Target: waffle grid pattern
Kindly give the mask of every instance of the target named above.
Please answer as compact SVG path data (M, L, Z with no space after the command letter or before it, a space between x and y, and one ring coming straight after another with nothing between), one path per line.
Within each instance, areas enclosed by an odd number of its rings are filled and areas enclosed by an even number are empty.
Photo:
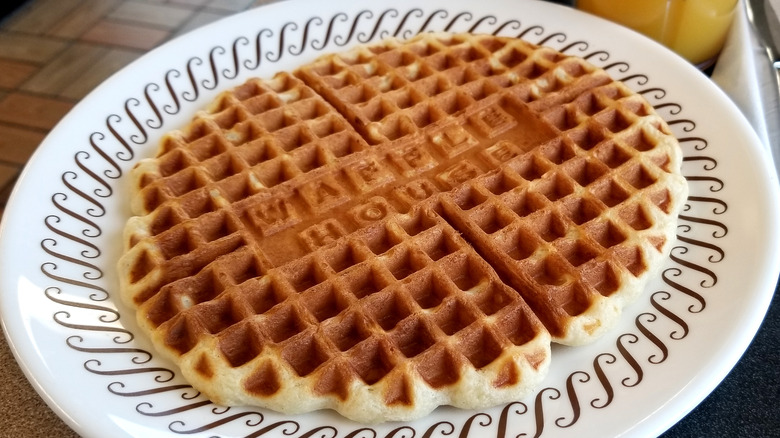
M178 363L189 381L219 404L257 404L288 413L332 408L353 419L369 422L416 418L444 403L473 409L521 398L543 378L550 360L550 341L576 345L593 340L614 324L622 308L636 296L667 250L687 187L679 173L679 149L665 124L643 99L583 60L517 40L473 35L425 35L406 42L390 41L323 58L290 74L282 73L270 80L254 79L223 95L186 129L166 136L156 159L144 160L132 172L138 192L125 233L126 251L120 263L125 301L138 308L139 322L159 348Z

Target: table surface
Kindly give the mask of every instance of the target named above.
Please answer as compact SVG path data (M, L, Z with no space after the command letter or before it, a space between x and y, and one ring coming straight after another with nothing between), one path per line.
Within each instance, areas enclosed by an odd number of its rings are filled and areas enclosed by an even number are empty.
M100 82L147 51L176 36L214 20L271 1L249 0L31 0L0 22L0 215L14 184L27 160L46 134L67 111ZM699 406L662 436L666 438L689 437L780 437L780 302L776 293L764 323L743 357L729 375ZM0 412L24 412L21 416L0 415L0 437L73 437L77 436L45 403L29 384L14 358L4 337L0 337L0 366L4 371L0 380Z

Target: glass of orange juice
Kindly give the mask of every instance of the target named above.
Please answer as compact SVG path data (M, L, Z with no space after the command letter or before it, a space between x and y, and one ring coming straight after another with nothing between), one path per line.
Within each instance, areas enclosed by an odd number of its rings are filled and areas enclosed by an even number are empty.
M652 38L673 50L701 69L706 69L714 63L725 41L736 11L738 0L576 0L577 8L627 26Z

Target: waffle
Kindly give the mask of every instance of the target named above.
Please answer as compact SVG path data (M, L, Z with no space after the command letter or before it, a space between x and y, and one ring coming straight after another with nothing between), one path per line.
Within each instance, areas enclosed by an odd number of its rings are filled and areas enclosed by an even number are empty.
M190 383L219 405L255 405L288 414L331 408L351 419L369 423L419 418L442 404L475 410L518 399L537 388L549 368L552 342L579 346L599 337L617 322L622 309L639 295L668 252L674 237L677 215L687 195L687 184L680 174L681 152L667 125L642 97L584 60L516 39L480 35L424 34L407 41L390 40L323 57L290 73L282 72L270 79L253 79L223 94L184 129L166 135L155 158L142 160L131 172L135 193L124 235L125 251L119 262L122 299L137 311L137 322L160 352L177 363Z

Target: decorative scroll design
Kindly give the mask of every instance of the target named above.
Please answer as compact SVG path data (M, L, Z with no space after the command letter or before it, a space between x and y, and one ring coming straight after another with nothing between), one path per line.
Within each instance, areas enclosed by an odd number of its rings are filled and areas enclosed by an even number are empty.
M120 106L122 110L95 121L97 129L85 139L85 147L74 154L75 169L61 174L62 188L50 198L53 212L43 219L52 235L39 243L49 258L39 268L55 285L46 289L45 296L61 308L51 316L56 323L68 329L67 346L90 357L82 364L89 373L111 379L106 388L109 395L138 400L135 411L142 416L169 419L168 428L173 434L216 433L224 426L239 427L249 438L275 434L305 437L385 437L484 436L488 427L495 427L497 436L540 437L574 426L580 419L617 402L616 389L640 386L646 373L669 358L672 343L686 339L691 329L692 317L706 309L708 291L719 282L714 266L727 256L717 242L729 233L727 225L720 219L729 206L718 196L725 184L713 174L719 162L706 154L709 141L695 135L696 121L683 118L682 105L666 101L667 91L651 85L650 76L632 72L628 62L610 60L610 52L592 49L586 41L572 40L563 32L548 32L543 26L518 19L500 20L497 16L416 8L405 11L391 8L383 11L363 10L351 15L344 12L260 29L234 39L229 45L212 47L204 57L192 56L184 66L171 68L156 82L148 83ZM136 160L136 147L149 141L150 133L163 128L167 120L198 100L205 91L218 88L221 83L292 56L381 39L390 36L406 38L425 31L469 31L519 37L588 59L616 76L650 100L672 129L679 129L686 162L696 171L686 176L693 189L680 220L678 243L669 256L675 265L660 273L665 287L650 293L648 310L634 318L634 330L616 335L613 350L595 355L589 367L572 372L560 385L541 388L532 399L508 403L497 413L477 412L457 422L444 421L416 428L408 426L359 427L347 430L325 425L306 430L298 421L276 421L260 412L215 406L186 384L177 383L175 371L154 365L153 353L133 346L134 334L120 325L120 312L111 305L98 258L104 254L95 242L103 234L101 223L107 211L103 201L113 195L124 168ZM126 380L139 374L152 376L145 386ZM92 314L92 322L74 321L73 312ZM685 311L676 310L669 302L682 299L689 303ZM706 265L691 257L694 252L709 252ZM87 333L107 333L106 341L88 340ZM652 344L650 356L641 355L637 344ZM516 430L516 420L523 418L531 427L526 430ZM557 418L550 415L550 405L565 406ZM182 419L181 414L198 411L198 415ZM65 290L80 298L76 299L62 297ZM669 326L675 328L665 333L658 328Z

